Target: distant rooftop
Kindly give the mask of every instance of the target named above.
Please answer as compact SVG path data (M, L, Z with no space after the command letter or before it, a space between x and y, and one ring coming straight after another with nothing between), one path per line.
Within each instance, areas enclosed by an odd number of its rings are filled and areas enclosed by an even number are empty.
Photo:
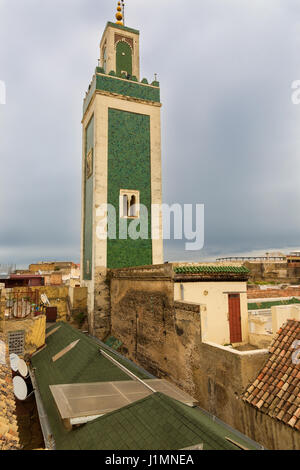
M8 276L16 271L16 265L14 264L0 264L0 276Z
M243 397L244 401L264 413L290 427L296 430L300 431L300 364L293 359L297 349L296 346L300 339L300 321L288 320L279 330L270 347L270 355L269 359L254 382L248 388Z

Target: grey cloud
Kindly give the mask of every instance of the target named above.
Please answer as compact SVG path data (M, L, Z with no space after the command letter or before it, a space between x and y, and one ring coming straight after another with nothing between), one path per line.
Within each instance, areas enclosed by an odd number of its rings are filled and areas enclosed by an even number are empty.
M141 4L140 0L127 1L126 23L141 30L141 74L151 80L158 72L162 92L163 182L163 202L205 203L205 249L200 253L185 253L183 243L165 242L166 258L184 259L274 247L297 246L300 235L299 136L300 106L292 106L290 98L292 81L300 78L300 6L296 0L203 1L155 0ZM0 178L0 260L23 263L43 259L73 259L79 261L81 198L81 125L82 100L97 63L100 38L107 20L113 20L115 2L92 0L2 0L0 24L0 79L7 83L7 105L0 107L0 152L2 172Z

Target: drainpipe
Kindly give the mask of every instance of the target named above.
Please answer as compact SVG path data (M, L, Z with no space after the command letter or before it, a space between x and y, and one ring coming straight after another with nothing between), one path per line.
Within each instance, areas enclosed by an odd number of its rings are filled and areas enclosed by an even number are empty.
M46 450L56 450L55 442L53 436L48 419L45 409L42 402L37 383L35 376L34 369L31 367L29 367L29 372L34 391L37 407L39 418L40 423L45 444Z

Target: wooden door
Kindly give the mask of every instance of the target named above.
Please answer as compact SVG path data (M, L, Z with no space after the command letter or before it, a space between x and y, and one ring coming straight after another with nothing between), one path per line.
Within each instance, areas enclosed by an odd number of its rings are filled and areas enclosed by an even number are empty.
M230 339L230 343L238 343L242 342L241 318L240 305L240 294L228 294L229 308L229 317Z

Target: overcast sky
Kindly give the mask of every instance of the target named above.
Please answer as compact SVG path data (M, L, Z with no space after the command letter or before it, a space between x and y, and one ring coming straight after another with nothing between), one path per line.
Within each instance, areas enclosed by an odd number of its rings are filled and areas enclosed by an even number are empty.
M165 203L205 203L205 246L203 252L185 253L183 243L166 243L165 259L197 259L206 256L300 246L300 107L291 103L291 83L300 78L300 4L299 0L166 0L127 0L126 24L141 31L141 76L152 80L156 72L161 85L162 123L163 199ZM7 89L7 105L0 105L0 262L28 263L34 261L59 259L79 261L81 197L81 131L82 101L99 58L99 42L107 21L114 21L116 0L0 0L0 80L5 81Z

